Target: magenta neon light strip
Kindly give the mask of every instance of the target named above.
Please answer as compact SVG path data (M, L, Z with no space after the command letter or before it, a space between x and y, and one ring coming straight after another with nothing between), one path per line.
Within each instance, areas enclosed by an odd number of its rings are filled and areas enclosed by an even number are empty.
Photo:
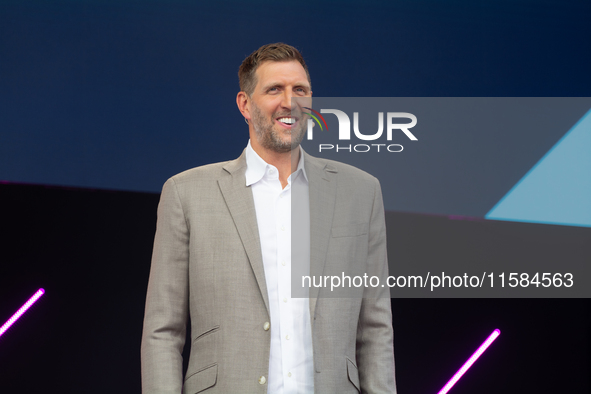
M43 288L41 288L8 320L5 324L0 327L0 336L1 336L29 309L45 292Z
M481 355L500 334L500 329L495 329L491 335L487 339L456 373L448 383L440 390L438 394L446 394L464 374Z

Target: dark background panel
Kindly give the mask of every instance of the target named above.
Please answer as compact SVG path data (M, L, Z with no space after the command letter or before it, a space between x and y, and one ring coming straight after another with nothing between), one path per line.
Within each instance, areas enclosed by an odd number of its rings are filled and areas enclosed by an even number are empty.
M152 241L154 236L158 195L134 193L18 185L0 185L1 217L0 234L2 234L0 264L0 315L3 323L40 287L47 291L32 308L0 338L0 362L2 369L3 392L126 392L125 386L139 393L139 347Z
M0 339L0 377L3 393L140 393L140 346L144 303L159 195L155 194L9 184L0 184L0 319L2 324L41 286L47 293L14 325ZM591 388L590 299L393 299L392 303L398 388L400 393L436 393L496 327L502 334L454 388L453 393L502 393L515 394L541 392L588 393ZM416 252L434 245L457 242L458 236L474 228L497 223L486 221L461 221L433 216L388 212L389 258L400 259L423 258L427 254ZM524 231L524 227L492 226L489 235L501 243L518 232L526 248L529 238L538 236L535 231ZM569 237L555 240L557 249L569 247ZM459 247L456 256L462 259L473 255ZM441 257L444 265L452 257ZM578 228L568 227L569 235Z
M391 290L391 296L397 298L445 298L591 298L590 268L591 254L591 228L582 227L489 220L477 218L388 212L386 215L390 276L421 276L425 287L405 285L402 281L402 287L394 286ZM511 275L518 278L518 286L511 279ZM445 286L441 284L444 275L451 279L445 279ZM464 274L471 285L464 284ZM428 279L428 272L431 278L437 277L441 281Z

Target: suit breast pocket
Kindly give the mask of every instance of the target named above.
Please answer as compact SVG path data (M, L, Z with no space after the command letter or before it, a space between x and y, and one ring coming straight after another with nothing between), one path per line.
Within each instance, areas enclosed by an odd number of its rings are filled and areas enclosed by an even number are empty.
M356 237L362 235L368 234L368 226L365 222L360 224L356 224L340 226L334 226L331 230L331 234L333 238L348 237Z
M364 275L368 250L368 224L354 224L344 226L334 226L331 230L331 237L329 241L329 248L327 252L327 257L324 268L324 275L335 275L340 276L344 273L346 275Z

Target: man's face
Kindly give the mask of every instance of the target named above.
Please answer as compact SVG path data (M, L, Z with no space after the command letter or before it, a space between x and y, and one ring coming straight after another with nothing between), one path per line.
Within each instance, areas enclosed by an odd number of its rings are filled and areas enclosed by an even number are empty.
M250 108L251 120L259 145L265 149L279 153L289 152L299 146L306 130L306 119L303 119L301 110L298 106L292 110L291 97L311 97L311 89L304 69L300 63L296 61L275 62L267 60L256 69L257 84L250 100Z

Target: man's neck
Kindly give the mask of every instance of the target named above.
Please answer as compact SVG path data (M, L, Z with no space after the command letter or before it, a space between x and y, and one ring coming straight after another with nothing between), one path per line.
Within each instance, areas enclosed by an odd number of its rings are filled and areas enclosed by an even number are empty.
M297 169L301 154L299 144L296 148L289 152L282 153L271 151L262 147L251 139L251 145L254 151L267 163L277 168L279 175L279 179L283 188L285 188L288 182L287 180L290 175Z

